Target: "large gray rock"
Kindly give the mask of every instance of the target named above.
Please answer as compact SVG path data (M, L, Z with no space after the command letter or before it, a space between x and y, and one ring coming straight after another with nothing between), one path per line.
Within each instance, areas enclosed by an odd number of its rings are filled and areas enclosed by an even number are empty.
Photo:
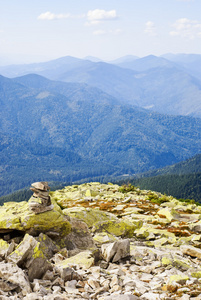
M32 211L30 211L29 206L30 202L34 201L38 198L31 197L29 201L17 202L5 202L3 206L0 206L0 232L11 232L14 230L16 230L31 234L31 235L36 236L42 232L48 234L52 233L58 236L59 239L64 237L70 233L71 229L70 222L69 224L68 219L63 213L59 206L53 201L52 206L53 204L53 209L42 213L36 214Z
M47 260L43 252L40 248L40 242L39 242L33 237L27 234L26 234L23 240L18 246L8 257L8 261L15 263L20 267L24 268L28 270L28 276L30 281L32 281L36 278L40 278L45 274L48 269L52 269L51 265Z
M14 242L12 242L9 244L5 241L2 239L0 239L0 258L4 258L12 252L13 252L14 248L15 247Z
M17 286L19 288L21 293L25 296L26 294L31 292L31 289L30 284L27 277L23 271L23 270L18 267L17 265L10 262L6 263L4 262L0 262L0 273L1 283L0 285L2 289L5 288L5 292L6 291L9 289L9 286L11 291L14 287L14 290ZM5 284L3 288L3 286L3 282L5 282Z
M185 254L189 255L193 257L197 257L197 258L201 259L201 249L199 249L189 245L182 245L181 247L180 245L180 250L181 250L183 254Z
M103 244L101 248L103 258L108 262L116 262L123 258L124 258L130 255L130 241L127 239L123 240L117 241L113 243Z
M39 243L40 241L40 248L47 259L51 259L55 254L55 253L59 252L60 249L59 248L56 244L57 243L53 242L51 238L46 235L42 233L38 236L40 237L36 237L36 239Z
M64 242L67 248L67 249L72 250L76 248L83 250L89 249L91 248L95 248L95 244L91 234L86 223L78 219L74 218L70 218L71 230L70 234L69 234L65 237Z
M56 266L55 269L55 271L59 273L60 277L66 282L66 281L77 280L77 281L82 280L82 278L73 268L67 267Z

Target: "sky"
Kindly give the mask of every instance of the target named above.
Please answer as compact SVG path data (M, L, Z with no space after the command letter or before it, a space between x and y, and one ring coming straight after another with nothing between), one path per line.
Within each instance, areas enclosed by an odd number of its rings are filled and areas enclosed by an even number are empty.
M128 55L134 55L140 57L152 54L157 56L168 53L192 53L201 54L201 0L53 0L0 0L0 65L11 63L25 63L45 61L69 55L80 58L84 58L87 56L93 56L107 61Z

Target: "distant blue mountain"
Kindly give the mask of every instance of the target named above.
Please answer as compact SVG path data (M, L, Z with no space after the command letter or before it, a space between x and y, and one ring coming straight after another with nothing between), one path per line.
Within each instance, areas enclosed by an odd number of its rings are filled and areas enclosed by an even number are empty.
M62 58L47 62L37 64L9 66L0 68L0 73L5 76L12 77L33 73L44 76L49 79L57 81L86 84L94 88L97 88L117 99L123 105L132 105L144 108L161 113L168 114L201 117L201 63L199 55L166 55L167 58L150 55L143 58L129 57L120 58L121 64L114 64L102 62L96 62L67 56Z
M131 60L118 63L118 66L125 68L131 69L139 72L143 72L153 68L166 67L171 67L175 66L175 65L166 59L161 57L157 57L153 55L150 55L145 57Z
M107 62L109 63L119 65L124 63L128 63L133 61L139 58L139 57L132 55L128 55L121 57L117 59Z
M167 55L163 55L163 57L175 63L179 66L183 68L183 70L187 72L193 76L199 78L197 79L201 80L201 55L199 54L165 54Z
M137 107L126 105L120 105L118 100L96 88L84 84L59 82L52 81L37 75L28 75L17 78L11 79L0 76L0 195L5 194L24 187L37 180L60 181L73 181L84 178L92 178L96 176L114 176L126 174L131 175L172 164L183 160L199 153L201 146L201 120L188 117L162 115Z
M88 60L94 62L101 62L102 60L96 57L92 56L87 56L83 58L85 59L83 60Z

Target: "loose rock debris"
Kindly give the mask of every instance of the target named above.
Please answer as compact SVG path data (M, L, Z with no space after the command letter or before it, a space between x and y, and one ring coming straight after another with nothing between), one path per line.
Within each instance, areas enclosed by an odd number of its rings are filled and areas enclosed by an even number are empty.
M0 209L0 299L54 300L71 299L129 300L145 299L150 300L165 299L196 300L201 299L201 207L194 204L182 203L175 198L148 191L135 190L122 192L122 188L117 185L109 184L91 183L69 187L53 192L49 192L47 184L43 182L32 185L34 196L27 202L13 203L5 203ZM32 204L37 199L43 207L51 206L51 210L44 211L34 210Z

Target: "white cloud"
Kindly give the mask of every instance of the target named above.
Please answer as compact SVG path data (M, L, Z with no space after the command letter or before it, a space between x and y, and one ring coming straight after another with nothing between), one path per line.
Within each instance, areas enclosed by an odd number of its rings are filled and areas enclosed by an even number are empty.
M53 20L64 19L69 18L72 16L69 14L55 14L48 11L44 13L43 13L40 15L38 17L39 20Z
M152 36L156 36L156 29L155 25L152 21L148 21L147 23L146 21L145 28L144 32L149 35Z
M169 33L172 36L179 36L183 38L193 39L197 37L201 37L201 22L196 20L191 20L186 18L183 18L179 19L171 26L175 29Z
M102 21L109 20L113 20L117 19L117 15L116 10L112 10L108 11L99 9L94 9L96 10L92 10L88 11L87 16L87 17L89 24L97 24L101 22Z

